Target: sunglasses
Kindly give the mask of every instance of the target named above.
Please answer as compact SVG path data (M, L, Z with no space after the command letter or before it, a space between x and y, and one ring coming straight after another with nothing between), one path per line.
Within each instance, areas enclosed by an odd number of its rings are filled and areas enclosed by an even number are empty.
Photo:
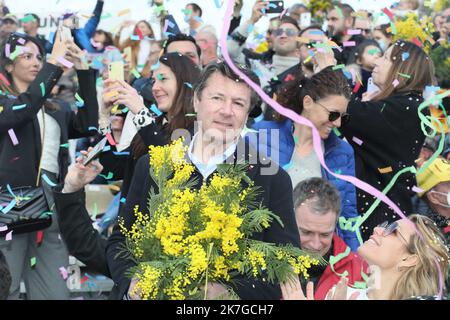
M343 120L341 121L347 121L349 117L349 114L346 112L341 113L336 111L331 111L327 108L321 104L316 101L314 102L316 103L326 110L328 113L328 120L331 122L333 122L340 118Z
M400 232L398 229L399 229L399 225L397 221L394 222L390 224L386 221L376 226L383 229L384 229L382 234L384 238L390 235L395 232L397 234L402 238L409 252L412 253L414 252L412 251L408 241L406 239Z
M275 30L274 31L275 36L279 37L284 33L287 35L285 36L291 37L296 36L298 34L297 30L291 29L287 29L279 28Z

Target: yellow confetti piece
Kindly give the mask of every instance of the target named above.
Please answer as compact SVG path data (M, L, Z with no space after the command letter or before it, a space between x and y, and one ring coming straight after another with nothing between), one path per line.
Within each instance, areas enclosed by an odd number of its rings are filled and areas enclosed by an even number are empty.
M0 106L0 113L2 113L4 108L2 107L4 106Z
M122 10L116 15L121 16L131 13L131 10L129 9L126 9Z
M388 173L393 171L391 166L383 168L378 168L378 171L382 174Z
M118 105L114 106L111 110L112 115L113 114L118 113Z
M297 37L297 42L308 44L310 43L310 39L306 37L301 36L303 37Z

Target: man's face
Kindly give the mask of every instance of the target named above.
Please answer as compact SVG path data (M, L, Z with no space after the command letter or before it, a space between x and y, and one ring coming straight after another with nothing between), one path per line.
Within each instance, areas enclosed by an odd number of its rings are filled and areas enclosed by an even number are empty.
M310 207L309 202L315 199L309 199L297 208L295 212L296 220L300 236L301 249L323 256L330 250L332 243L332 238L336 225L337 213L330 211L323 215L317 214Z
M189 21L192 22L196 20L197 19L195 18L199 16L199 12L194 11L193 7L191 6L193 5L189 5L184 9L189 10L190 14L191 12Z
M275 37L275 30L278 29L279 25L279 20L272 20L269 25L269 27L265 37L268 44L269 49L273 49L273 45Z
M205 87L199 96L195 95L194 100L194 108L197 114L197 119L202 129L204 137L208 140L222 141L224 145L235 141L239 136L247 120L251 104L251 89L242 81L237 82L217 72L209 77Z
M359 17L355 19L354 29L358 29L362 30L362 35L367 38L370 38L371 36L371 23L369 19Z
M342 35L345 31L345 21L343 17L340 17L336 9L330 10L327 16L328 30L330 36Z
M170 43L168 47L167 48L167 53L171 53L176 52L184 55L190 58L196 65L200 66L200 58L198 55L196 47L191 41L175 41L171 43Z
M102 47L97 47L98 50L102 48L104 48L104 44L106 40L106 38L104 34L100 33L95 33L93 39L94 42L102 45L100 46Z
M298 30L294 24L288 23L282 23L279 27L275 32L274 46L274 50L278 55L283 56L293 56L297 49L297 44L296 39L298 35Z
M36 20L34 19L26 22L24 22L22 24L22 26L25 33L28 33L38 28L39 27Z
M3 21L0 27L0 33L5 36L15 32L18 30L18 26L13 20L7 19Z

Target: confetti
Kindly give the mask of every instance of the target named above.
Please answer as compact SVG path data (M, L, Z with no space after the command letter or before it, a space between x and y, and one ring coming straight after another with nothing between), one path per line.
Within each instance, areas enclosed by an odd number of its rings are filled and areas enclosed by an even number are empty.
M76 92L75 97L77 101L76 100L76 105L79 109L80 108L84 107L84 100L80 97L78 93L77 94Z
M163 80L163 78L162 74L158 73L157 75L157 79L159 80Z
M42 242L43 238L43 232L44 231L41 230L37 231L36 238L36 243L38 247Z
M379 53L381 51L377 48L372 49L368 50L368 54L370 55L374 55Z
M9 128L8 133L13 144L15 146L19 144L17 137L15 134L14 130Z
M60 147L63 148L69 148L69 143L65 143L67 144L61 144Z
M282 167L286 172L289 168L291 168L293 164L293 162L292 161L288 163Z
M6 77L1 73L0 74L0 79L5 85L9 87L10 85L10 84Z
M397 30L395 25L394 22L391 21L390 24L391 25L390 30L391 30L390 32L394 35L398 34L397 33Z
M158 117L162 115L162 113L157 107L155 104L152 104L150 108L151 111L155 113Z
M247 32L250 33L254 30L254 25L252 24L250 24L247 29Z
M15 60L20 53L22 52L21 47L16 47L15 51L14 52L10 54L9 59L11 60Z
M342 19L344 19L344 15L342 11L339 7L336 6L334 7L338 14L338 16Z
M413 186L412 189L413 192L420 193L424 192L424 190L416 186Z
M58 63L59 62L66 67L70 69L74 66L74 64L63 57L61 56L57 58Z
M130 38L132 41L139 41L140 39L138 35L131 35Z
M385 7L382 11L388 16L391 21L395 20L394 19L394 16L392 12L387 8Z
M401 73L399 72L398 74L403 77L406 78L410 79L412 77L410 75Z
M87 128L89 129L87 130L92 131L98 131L97 127L93 126L91 126Z
M392 83L392 84L394 87L398 86L399 82L398 79L395 79Z
M402 55L402 61L406 61L409 57L409 53L407 52L403 52Z
M333 66L332 70L336 70L345 68L345 64L338 64L340 65Z
M139 72L138 73L137 69L133 69L131 72L136 79L142 78L141 77L141 76Z
M4 214L8 213L16 204L16 200L14 199L12 199L10 203L5 207L1 210Z
M30 266L33 267L36 265L36 257L32 257L30 260Z
M123 156L128 155L131 153L129 152L113 152L114 155Z
M352 141L359 145L362 145L363 143L364 142L360 139L356 137L352 137Z
M106 175L100 174L100 176L107 180L109 180L113 178L113 174L112 172L108 172L108 175Z
M284 81L288 82L287 81L295 80L295 78L292 74L288 74L288 76L287 74L284 80Z
M184 82L184 83L188 88L192 89L193 88L192 84L188 82Z
M302 43L308 44L310 43L310 39L306 37L300 36L302 37L297 37L296 41Z
M5 239L5 241L10 241L12 240L12 236L13 230L10 231L10 232L6 234Z
M21 20L22 23L25 23L35 21L35 19L33 15L29 14L30 15L27 15L23 18Z
M10 55L11 54L10 49L11 46L8 42L5 46L5 54L8 59Z
M382 168L378 168L378 171L382 174L388 173L393 171L391 167L390 166L388 167Z
M44 175L43 173L42 178L46 183L52 187L56 186L56 184L50 180L50 179L45 173Z
M344 41L343 44L344 47L351 47L356 46L356 42L354 41Z
M120 200L121 203L125 203L126 202L126 198L122 197Z
M2 113L4 108L2 107L4 106L0 106L0 113Z
M113 137L109 131L107 134L106 132L106 137L108 141L111 146L115 146L116 144L116 143Z
M359 90L361 86L362 85L358 82L357 82L353 90L353 93L357 93Z
M15 106L12 107L12 110L15 111L23 109L28 105L24 104L23 105L19 105Z
M111 13L104 13L106 14L102 14L100 18L103 19L107 19L111 17L112 17Z
M220 9L218 8L221 8L223 3L220 2L220 0L214 0L216 7L216 8Z
M347 31L347 35L357 35L361 34L362 30L360 29L350 29L348 30Z
M342 133L335 127L334 126L333 131L338 137L342 136Z
M117 15L118 16L120 16L118 17L126 15L132 12L131 11L130 9L125 9L120 11L119 11Z
M68 277L68 273L66 268L64 267L60 267L59 270L64 280L66 280Z
M41 92L42 96L45 96L45 87L44 83L40 83Z
M422 42L415 37L410 41L412 42L421 48L423 47L423 46Z

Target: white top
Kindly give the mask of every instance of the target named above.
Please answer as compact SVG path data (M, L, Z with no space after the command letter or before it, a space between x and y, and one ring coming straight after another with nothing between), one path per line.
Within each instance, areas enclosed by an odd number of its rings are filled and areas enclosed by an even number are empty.
M61 135L61 130L59 125L56 120L52 117L44 113L45 119L45 136L44 133L44 126L42 112L42 108L37 115L39 123L40 129L41 140L43 144L43 150L42 155L41 168L48 171L59 175L58 154L59 154Z
M151 50L151 44L150 40L146 39L144 39L140 41L140 46L137 59L137 67L136 67L138 72L142 72L146 63L147 63Z
M194 136L189 146L188 151L188 156L192 162L200 172L205 180L217 169L217 164L221 164L233 154L237 148L237 144L233 143L230 147L227 148L223 154L216 155L210 159L206 165L200 160L192 153L193 147L195 141L198 136L198 133L194 135ZM209 146L204 146L202 147L206 148Z

